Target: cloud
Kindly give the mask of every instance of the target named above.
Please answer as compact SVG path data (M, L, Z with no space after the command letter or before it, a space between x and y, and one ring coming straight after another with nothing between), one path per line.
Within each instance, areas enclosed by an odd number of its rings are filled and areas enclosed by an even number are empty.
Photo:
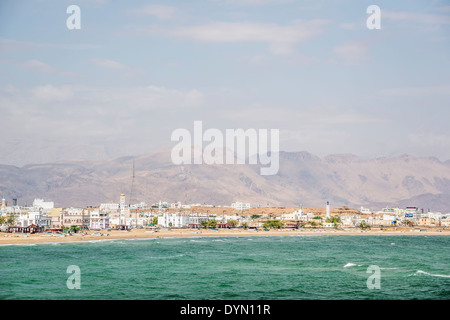
M90 59L90 61L99 67L112 70L123 71L125 72L124 76L129 77L133 77L137 75L145 73L140 69L136 69L125 65L119 62L112 60L100 58L96 58L94 59Z
M348 23L340 23L339 26L341 29L348 30L357 30L362 28L366 28L366 26L359 23L350 22Z
M439 150L439 154L438 156L442 159L449 159L450 153L448 150L450 150L450 137L448 134L444 134L429 132L415 132L407 135L407 139L411 149L420 151L421 154L435 155L438 153L435 151Z
M181 27L172 29L171 30L152 27L146 30L151 34L172 36L182 39L189 39L201 42L224 43L249 42L260 42L269 44L271 52L275 54L284 54L291 53L294 45L312 38L323 33L323 29L330 22L327 20L312 20L308 21L296 20L285 26L272 23L234 22L213 22L205 25Z
M228 4L240 6L255 6L273 4L282 4L291 3L295 0L226 0L227 5Z
M159 5L149 5L142 8L130 9L129 12L133 14L139 15L143 15L152 16L158 19L159 20L168 20L174 17L174 16L177 11L175 7Z
M131 116L152 110L176 110L182 107L194 107L201 106L205 99L205 94L194 88L187 90L170 89L160 86L151 85L147 86L123 87L86 86L82 85L52 85L48 84L34 87L28 90L21 90L10 85L0 91L0 103L2 107L32 114L35 111L39 110L44 112L50 110L56 112L55 117L61 117L60 121L74 121L78 115L82 120L98 115L116 117L123 115ZM68 114L75 117L67 118Z
M345 64L350 65L356 65L361 63L368 59L368 50L367 45L362 43L352 42L351 43L347 43L335 46L332 51L339 58L344 61Z
M86 50L97 49L101 47L101 46L97 44L93 45L94 44L72 43L40 43L29 41L21 41L8 39L0 38L0 50L18 50L23 51L21 50L27 51L43 49L51 49L74 50Z
M386 89L379 91L379 94L383 96L397 96L418 97L427 96L446 95L450 95L450 85L442 85L438 86L433 86L411 87L406 87Z
M450 16L446 15L431 14L417 13L398 11L396 12L392 11L388 11L382 10L381 13L381 19L387 19L392 21L401 22L406 22L414 24L446 25L446 24L450 24Z
M20 64L26 71L36 72L40 73L53 74L57 75L73 77L73 76L78 77L79 75L75 73L61 70L50 65L39 60L34 59L32 60L28 60Z
M92 62L98 66L110 69L121 70L129 70L132 69L118 62L112 60L104 59L91 59Z
M443 7L438 7L437 10L441 12L450 12L450 6L441 6Z
M33 70L40 72L47 73L56 73L57 71L57 69L41 61L37 60L29 60L23 63L22 62L22 66L26 68L26 69Z
M45 86L40 86L36 87L31 90L32 96L38 100L51 101L65 101L69 100L72 96L72 89L71 91L68 87L60 86L62 87L57 87L50 85L43 85Z
M72 157L76 152L65 149L66 154L60 154L56 146L65 145L75 142L91 146L88 150L93 150L92 146L114 150L119 157L124 155L118 146L117 141L129 142L123 147L131 149L130 153L137 153L152 145L166 145L170 143L170 133L163 131L178 122L182 122L191 115L195 108L203 105L205 101L205 94L196 88L181 90L152 85L147 86L115 87L79 85L62 85L48 84L33 87L29 89L19 88L9 85L0 88L0 110L3 125L0 129L4 141L17 140L17 146L23 150L24 145L42 145L46 139L52 140L52 152L42 157ZM39 155L28 155L32 158Z

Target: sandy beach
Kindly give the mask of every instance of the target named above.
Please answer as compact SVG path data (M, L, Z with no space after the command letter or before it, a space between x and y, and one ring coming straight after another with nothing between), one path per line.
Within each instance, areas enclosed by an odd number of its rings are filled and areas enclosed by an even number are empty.
M204 237L211 236L215 237L228 236L284 236L307 235L450 235L450 229L424 228L399 228L396 230L383 230L375 229L364 231L359 229L349 230L342 230L330 229L332 230L318 229L278 230L274 229L267 231L261 230L225 229L216 231L208 229L197 230L189 229L173 229L171 230L163 229L156 231L145 229L134 229L130 231L122 231L114 230L108 231L104 230L100 231L89 231L84 234L61 235L57 234L42 233L32 234L6 233L0 232L0 245L40 243L57 242L66 242L89 241L102 240L125 239L142 239L180 237Z

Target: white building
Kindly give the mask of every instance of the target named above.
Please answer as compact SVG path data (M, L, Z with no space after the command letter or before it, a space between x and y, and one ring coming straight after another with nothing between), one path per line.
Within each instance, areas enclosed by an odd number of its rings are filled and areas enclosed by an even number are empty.
M383 213L382 220L389 221L394 221L398 218L394 215L384 214Z
M35 199L33 202L33 208L37 209L50 210L54 208L54 202L46 202L42 199Z
M170 204L170 208L174 209L178 209L182 208L181 202L179 200L178 202L172 203Z
M18 216L15 225L21 227L26 227L31 225L34 224L38 226L42 225L42 220L41 211L30 210L29 211L25 211ZM46 222L43 223L46 224Z
M236 202L235 202L231 204L231 207L237 210L242 210L249 209L251 208L250 203Z
M99 210L94 210L90 212L90 221L89 228L98 230L99 229L108 229L110 226L110 219L108 214L103 211Z
M301 209L297 210L299 211L295 211L291 213L286 214L282 214L281 216L281 220L294 220L298 221L299 220L303 220L303 210Z
M191 225L200 226L202 221L208 221L209 219L209 218L208 214L204 213L191 213L189 216L189 220L188 225L191 224Z
M165 227L184 228L188 227L188 226L190 222L190 218L188 215L184 215L178 212L176 213L168 213L166 212L162 214L164 215L158 217L158 225Z
M352 216L347 215L339 217L341 218L342 225L348 227L353 227L360 223L361 221L360 217L358 216Z
M420 213L419 209L416 207L407 207L404 213L404 217L407 218L418 218Z
M119 204L117 203L101 203L99 207L100 211L104 211L109 212L116 211L116 213L119 209Z
M361 207L360 212L363 214L373 214L373 211L368 208Z

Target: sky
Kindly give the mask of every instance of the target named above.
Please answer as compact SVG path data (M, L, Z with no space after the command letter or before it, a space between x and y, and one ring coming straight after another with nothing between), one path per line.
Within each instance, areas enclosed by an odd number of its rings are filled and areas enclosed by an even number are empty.
M170 134L180 127L193 131L194 121L202 121L204 129L280 129L280 151L307 151L319 156L348 153L364 158L387 157L405 154L421 157L435 157L443 161L450 159L450 1L438 0L383 1L345 0L328 1L314 0L210 0L174 1L76 0L67 1L27 0L1 0L0 9L0 163L20 166L31 163L45 163L70 160L96 160L139 155L174 147ZM379 5L381 29L368 29L366 22L370 16L366 9L371 5ZM80 29L69 29L66 22L73 12L66 13L70 4L80 7Z

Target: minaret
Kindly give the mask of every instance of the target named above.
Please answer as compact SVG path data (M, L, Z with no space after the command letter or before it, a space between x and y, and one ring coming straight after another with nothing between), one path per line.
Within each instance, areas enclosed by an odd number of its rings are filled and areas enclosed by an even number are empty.
M0 215L4 215L6 210L6 201L5 197L2 197L2 199L1 210Z
M126 207L125 200L125 194L122 193L120 196L120 224L125 224L125 205Z
M330 206L328 201L327 200L326 207L326 218L330 218Z

